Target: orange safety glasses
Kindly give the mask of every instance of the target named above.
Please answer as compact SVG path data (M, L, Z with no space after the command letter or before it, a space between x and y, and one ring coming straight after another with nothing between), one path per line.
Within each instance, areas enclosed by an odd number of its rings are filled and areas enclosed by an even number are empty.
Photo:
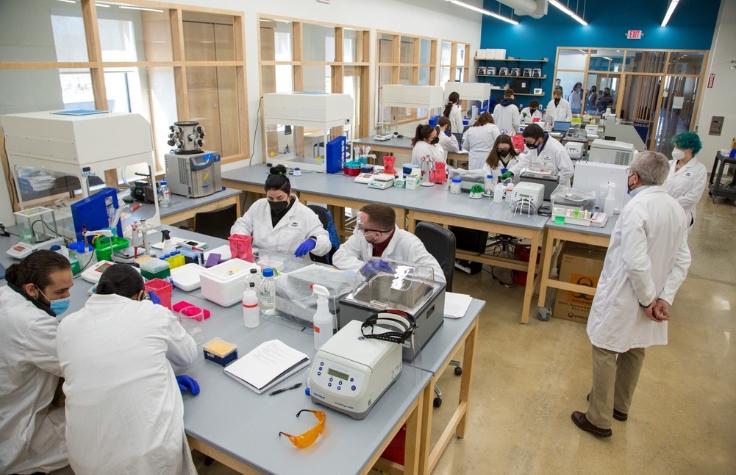
M302 412L309 412L314 414L318 421L317 424L310 429L300 435L293 435L283 432L279 432L279 437L283 435L287 437L296 448L306 448L312 445L317 439L319 435L323 433L326 419L326 415L325 411L302 409L296 415L297 419Z

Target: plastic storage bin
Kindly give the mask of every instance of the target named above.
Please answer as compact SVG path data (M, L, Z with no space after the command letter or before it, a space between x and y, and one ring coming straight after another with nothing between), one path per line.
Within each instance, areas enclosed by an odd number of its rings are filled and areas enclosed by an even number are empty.
M173 287L171 283L162 279L153 279L145 282L145 289L148 291L153 291L159 297L161 301L161 305L171 309L172 305L172 295Z
M254 264L240 259L234 258L225 262L203 270L200 275L201 290L203 297L221 306L228 307L240 302L243 294L250 269L257 266Z
M95 240L95 252L98 261L105 260L112 262L112 254L126 249L130 247L130 243L127 239L115 236L110 238L102 236Z

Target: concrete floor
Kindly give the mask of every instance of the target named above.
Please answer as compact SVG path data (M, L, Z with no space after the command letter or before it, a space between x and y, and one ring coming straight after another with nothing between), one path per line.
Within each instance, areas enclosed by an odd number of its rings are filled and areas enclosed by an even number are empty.
M474 276L458 275L454 289L488 301L481 318L466 439L451 441L434 474L575 474L579 473L714 474L736 473L736 352L731 347L731 335L736 336L736 253L730 247L736 232L736 207L721 203L714 205L706 195L700 204L698 222L690 237L693 265L673 307L668 346L649 349L627 423L614 421L612 438L600 440L575 428L569 417L573 410L584 410L591 377L591 352L584 325L563 320L539 321L533 318L527 326L518 324L523 288L506 289L492 280L487 272ZM447 371L441 382L445 403L433 415L434 439L447 421L458 393L459 379ZM199 459L200 473L222 475L232 473L218 464L205 468Z

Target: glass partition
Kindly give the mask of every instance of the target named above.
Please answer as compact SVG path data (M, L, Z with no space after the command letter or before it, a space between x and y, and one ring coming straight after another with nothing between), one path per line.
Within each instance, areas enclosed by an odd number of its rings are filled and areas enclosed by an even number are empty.
M668 73L682 75L700 75L703 69L705 56L704 53L692 52L672 52L669 59Z
M627 53L625 63L625 71L628 72L655 73L660 73L664 72L667 53L664 51L643 51L629 50Z
M624 52L620 49L598 49L596 50L591 50L591 53L589 63L589 70L592 71L619 72L623 71L624 57Z

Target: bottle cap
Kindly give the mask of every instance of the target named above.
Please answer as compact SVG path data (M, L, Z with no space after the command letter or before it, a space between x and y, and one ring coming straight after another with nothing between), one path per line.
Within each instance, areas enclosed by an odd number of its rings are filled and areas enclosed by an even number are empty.
M256 274L258 273L258 269L256 268L251 268L250 271L251 274Z
M460 183L462 182L462 178L457 176L455 177L453 177L452 180L453 183Z
M263 277L267 277L266 278L275 276L272 268L267 267L263 269Z

